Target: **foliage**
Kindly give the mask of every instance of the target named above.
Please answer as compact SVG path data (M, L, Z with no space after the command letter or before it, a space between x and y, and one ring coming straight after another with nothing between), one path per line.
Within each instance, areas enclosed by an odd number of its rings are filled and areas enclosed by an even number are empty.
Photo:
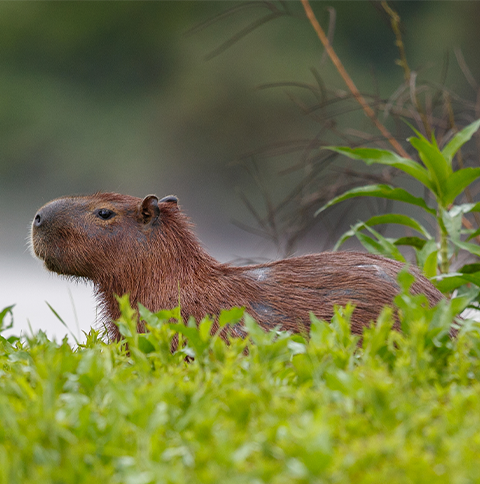
M349 190L333 199L321 208L320 212L333 205L348 199L364 196L380 197L413 205L431 224L432 230L427 230L424 225L413 217L401 214L388 214L376 216L355 225L340 238L335 248L339 247L349 238L356 235L361 243L371 252L378 253L397 260L406 261L399 250L398 246L410 246L414 250L417 264L429 278L435 278L438 271L441 275L437 280L438 287L444 292L449 293L463 286L462 293L467 292L467 286L473 285L476 289L470 292L472 298L478 298L480 290L480 267L476 264L463 265L457 272L449 273L451 261L458 255L459 251L466 251L475 256L480 255L479 245L467 241L479 235L480 231L463 227L465 213L480 211L480 203L464 203L456 204L455 200L466 190L469 185L480 178L480 168L462 168L454 170L452 166L452 160L461 147L470 139L480 126L480 120L472 123L459 132L440 150L433 134L430 142L415 129L417 136L409 139L410 144L416 149L421 163L408 158L404 158L391 151L369 148L329 147L329 149L355 160L361 160L368 165L379 164L394 167L422 185L427 192L424 198L415 197L412 192L418 185L408 190L383 184L370 185ZM394 238L386 238L371 227L379 224L399 224L414 230L419 235ZM366 229L372 236L367 235L361 231ZM434 206L429 205L428 200L434 200ZM467 240L461 240L466 234ZM438 233L439 240L435 241Z
M365 331L362 341L350 332L349 320L353 307L337 308L331 325L313 318L310 339L277 331L265 332L246 314L243 321L250 340L232 339L228 345L217 335L211 336L212 321L208 318L196 324L182 325L178 308L153 314L142 307L138 309L150 333L136 334L136 315L125 297L120 300L122 315L118 323L125 341L107 346L93 329L83 344L72 350L66 339L59 343L48 339L43 332L21 339L0 337L0 483L102 482L141 483L230 482L234 483L379 482L472 482L480 479L477 458L480 448L480 326L466 321L456 339L448 336L453 314L459 309L447 301L429 310L424 296L408 294L411 277L406 271L399 277L402 293L396 298L403 333L391 330L394 321L391 308L386 308L375 325ZM237 309L221 314L221 324L236 324L243 312ZM173 336L179 337L178 351L170 351ZM1 313L1 330L4 321L11 308Z

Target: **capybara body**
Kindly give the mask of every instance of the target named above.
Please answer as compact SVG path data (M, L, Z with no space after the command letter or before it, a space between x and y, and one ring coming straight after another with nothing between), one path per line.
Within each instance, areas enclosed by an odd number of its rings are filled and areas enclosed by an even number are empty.
M151 195L143 199L112 193L100 193L89 196L61 197L47 204L37 212L32 225L32 243L35 254L44 261L46 267L55 273L92 280L111 338L119 339L118 328L111 322L120 316L116 295L129 294L133 307L139 302L153 311L181 306L183 317L193 316L198 321L206 315L218 315L222 309L243 305L264 329L279 327L297 332L309 328L309 312L328 321L332 318L334 305L345 305L351 301L355 306L352 319L352 332L361 334L364 326L375 320L384 306L391 304L399 289L395 278L404 264L380 256L355 252L328 252L291 258L264 264L239 267L219 262L206 253L198 241L185 214L178 207L176 198L172 196L161 199ZM415 268L409 270L417 277L411 292L425 294L432 306L444 296ZM232 335L245 336L240 324L231 329Z

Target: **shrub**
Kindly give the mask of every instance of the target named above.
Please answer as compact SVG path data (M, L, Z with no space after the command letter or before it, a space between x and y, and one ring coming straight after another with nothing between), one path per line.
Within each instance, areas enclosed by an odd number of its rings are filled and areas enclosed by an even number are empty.
M471 482L478 479L477 457L480 450L480 358L480 326L467 320L454 340L447 335L458 303L445 301L430 310L423 296L412 296L408 290L412 280L406 271L399 278L402 291L397 300L403 333L392 331L393 311L387 307L375 325L365 331L362 341L350 332L351 307L337 308L331 325L312 317L310 337L273 330L265 333L248 315L244 315L248 340L231 339L229 345L210 332L212 321L207 318L197 324L181 324L179 309L151 313L141 306L139 311L150 332L138 335L133 331L137 318L126 297L121 299L122 316L118 323L125 340L107 346L94 329L87 335L85 343L72 350L66 339L57 344L41 332L26 338L0 338L0 483L117 481L122 483L247 482L378 482L386 478L391 482ZM236 323L244 312L239 308L220 315L221 325ZM176 334L179 339L178 351L170 352L171 340ZM8 310L1 313L2 331Z

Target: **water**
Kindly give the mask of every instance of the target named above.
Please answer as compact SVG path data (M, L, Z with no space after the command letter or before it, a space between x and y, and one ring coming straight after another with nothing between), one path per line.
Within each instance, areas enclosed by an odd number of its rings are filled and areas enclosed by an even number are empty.
M5 257L7 255L0 255L1 276L0 281L0 310L7 306L13 305L14 327L6 334L28 334L42 330L47 333L48 337L60 340L67 334L73 343L72 332L79 341L85 340L82 331L88 332L92 326L96 325L96 306L91 285L67 280L49 272L44 269L41 262L34 260L28 252L22 256ZM68 329L62 324L48 306L47 302L51 305L67 325Z

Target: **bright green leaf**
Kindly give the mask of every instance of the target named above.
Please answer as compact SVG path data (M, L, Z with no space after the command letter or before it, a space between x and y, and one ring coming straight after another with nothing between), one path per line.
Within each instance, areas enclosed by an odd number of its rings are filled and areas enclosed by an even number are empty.
M380 242L358 231L357 237L361 243L370 253L382 255L386 257L405 262L405 260L401 254L395 246L387 241L382 236Z
M437 147L423 137L419 138L412 137L409 140L412 145L418 152L421 159L429 173L429 177L434 183L431 190L438 199L442 199L444 186L449 177L452 173L452 170L448 162Z
M366 226L365 228L376 237L381 246L382 250L381 254L387 257L397 260L401 262L407 262L403 256L394 243L389 240L381 235L381 234L370 227Z
M427 241L427 242L422 249L416 251L417 264L422 270L426 277L434 277L437 273L437 266L438 248L436 243L434 239Z
M156 349L155 348L152 343L148 340L148 336L144 334L140 334L139 336L138 343L138 348L142 353L147 354L152 352Z
M451 163L452 160L456 153L466 142L470 140L474 133L479 129L480 125L480 119L475 121L458 132L454 136L443 149L442 152L446 159Z
M227 323L232 325L238 323L243 317L245 311L245 307L235 307L227 310L225 309L221 311L218 319L218 323L220 327L224 327Z
M480 178L480 168L466 168L459 170L450 175L446 181L443 198L443 203L445 207L453 203L456 197L465 190L465 188L479 178Z
M365 222L359 222L353 226L340 237L333 249L335 251L348 239L356 235L357 231L362 229L366 226L372 226L384 224L397 224L406 226L412 228L422 234L428 240L433 237L428 232L421 224L411 217L401 214L386 214L384 215L377 215L372 217ZM418 242L414 244L418 247ZM403 244L395 244L399 246ZM413 245L408 243L406 245Z
M444 293L448 293L452 292L459 287L466 284L470 283L480 287L480 272L469 274L453 273L442 275L440 279L436 281L436 285L439 290Z
M411 159L402 157L391 151L369 148L353 148L328 146L327 149L340 153L350 158L363 161L368 165L377 164L381 164L394 167L413 177L432 191L434 186L429 176L428 171L417 162Z
M424 274L427 278L431 278L437 274L438 258L438 253L439 252L435 251L431 253L430 253L425 260L424 264L422 269Z
M15 305L11 305L3 309L0 313L0 332L6 330L11 329L13 325L13 321L12 310ZM7 314L10 314L11 320L11 322L6 326L4 326L4 320Z
M366 248L368 252L375 254L383 255L383 249L380 243L374 239L366 235L359 232L359 233L356 234L361 244Z
M397 224L406 226L411 228L417 231L427 238L427 239L431 239L432 237L428 232L421 224L411 217L401 214L386 214L384 215L380 215L374 216L365 222L365 225L372 226L382 224Z
M389 185L381 184L377 185L370 185L362 187L354 188L331 200L316 212L315 216L331 206L348 199L364 196L380 197L403 202L418 206L435 217L436 212L434 209L430 208L422 198L415 197L405 190L401 188L396 188Z
M333 249L333 251L337 251L340 246L347 240L352 237L356 235L357 231L364 225L363 222L360 222L352 226L350 230L346 231L339 239L336 243Z

